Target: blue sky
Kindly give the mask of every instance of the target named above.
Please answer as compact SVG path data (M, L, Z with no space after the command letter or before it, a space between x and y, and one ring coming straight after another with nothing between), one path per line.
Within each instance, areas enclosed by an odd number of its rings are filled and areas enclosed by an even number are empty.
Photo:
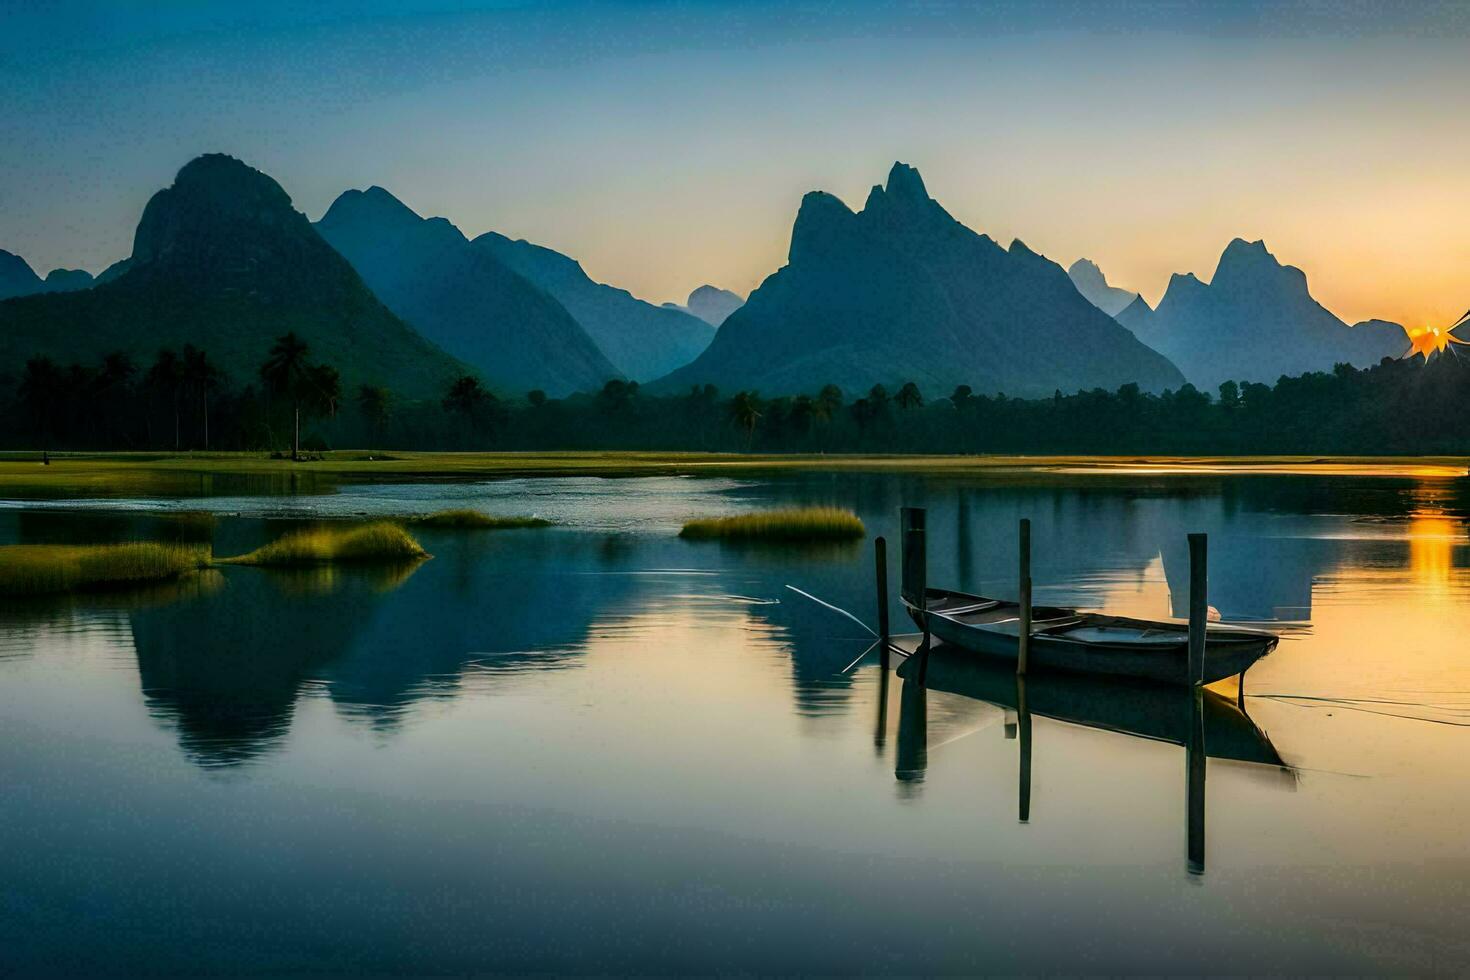
M1306 269L1317 297L1349 321L1375 315L1415 322L1454 317L1469 305L1470 59L1465 56L1470 15L1460 3L1356 9L1334 4L1066 3L398 3L112 4L44 1L0 5L0 244L44 271L60 264L97 270L130 250L132 229L147 198L198 152L225 150L273 175L313 219L345 188L382 184L423 214L444 214L470 235L492 229L538 241L579 257L592 275L661 302L707 281L747 291L783 262L792 217L803 191L827 188L856 206L896 158L919 167L933 193L961 220L1007 244L1015 236L1065 264L1082 254L1097 259L1112 280L1156 299L1172 271L1209 274L1230 237L1264 238L1279 257Z

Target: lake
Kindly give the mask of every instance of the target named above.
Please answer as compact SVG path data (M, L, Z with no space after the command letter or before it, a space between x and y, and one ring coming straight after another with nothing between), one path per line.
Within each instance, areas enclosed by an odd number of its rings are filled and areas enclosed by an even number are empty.
M0 976L118 973L910 973L1121 972L1463 973L1470 969L1470 642L1470 482L1464 477L1153 472L1113 473L785 474L762 477L535 478L473 483L345 485L320 494L0 501L0 542L97 542L176 534L181 512L210 511L215 554L238 554L303 521L468 507L558 521L546 530L417 533L434 558L411 568L277 572L235 566L162 587L0 607ZM1204 705L1202 784L1186 779L1192 699L1137 695L1073 677L1029 678L1024 713L1010 673L949 656L922 688L896 655L885 670L865 626L876 622L871 536L895 537L900 505L928 507L930 584L1014 596L1017 520L1033 521L1035 600L1152 616L1185 615L1188 531L1210 533L1210 601L1228 621L1264 622L1284 636L1278 649ZM870 539L850 547L742 547L678 539L683 520L794 503L842 504L863 516ZM1204 839L1203 869L1189 864L1190 816ZM853 613L861 625L787 587Z

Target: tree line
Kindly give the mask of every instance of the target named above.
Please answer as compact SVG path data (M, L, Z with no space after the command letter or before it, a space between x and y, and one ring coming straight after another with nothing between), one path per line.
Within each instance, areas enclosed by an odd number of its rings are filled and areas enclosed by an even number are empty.
M1340 363L1332 371L1280 378L1275 385L1227 382L1210 394L1188 385L1153 395L1132 384L1031 400L977 392L963 384L946 393L925 392L912 380L853 394L827 383L806 394L767 398L754 391L721 392L708 384L678 394L650 395L634 382L610 380L600 391L553 399L536 390L521 398L496 395L471 374L447 380L439 400L402 400L387 387L365 384L344 392L339 372L293 333L278 338L252 379L234 385L206 352L190 345L160 351L146 367L120 351L93 365L60 365L45 357L31 358L16 375L0 375L0 404L9 406L0 425L0 444L9 449L271 451L294 457L331 448L464 450L613 449L777 452L1179 454L1462 454L1470 452L1470 417L1457 408L1470 403L1470 365L1449 353L1431 361L1387 359L1367 370Z

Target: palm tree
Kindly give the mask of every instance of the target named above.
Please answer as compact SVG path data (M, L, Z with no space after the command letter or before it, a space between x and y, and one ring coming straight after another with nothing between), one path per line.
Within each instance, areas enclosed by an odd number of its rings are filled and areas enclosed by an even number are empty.
M27 363L18 390L21 404L25 407L41 440L44 465L49 465L49 448L55 413L64 388L64 374L51 359L44 357L33 357Z
M184 367L178 356L173 350L165 348L159 351L145 378L145 384L163 397L171 406L174 423L174 449L176 453L180 448L180 421L181 407L180 402L184 377Z
M341 386L340 375L336 368L326 364L313 364L308 366L306 379L308 412L335 418L341 398Z
M484 402L486 393L478 379L471 375L462 375L453 382L442 401L442 406L445 411L459 414L467 418L472 417Z
M105 422L105 428L116 435L120 430L126 439L127 432L126 424L131 414L130 396L132 383L138 369L131 356L121 350L105 354L100 368L93 378L93 410L101 415Z
M834 384L827 384L820 391L815 399L814 406L817 417L823 421L831 421L841 408L845 398L840 388Z
M748 451L751 447L755 428L761 416L761 403L757 393L748 391L740 391L732 398L728 408L729 417L734 424L746 432L746 447Z
M359 409L370 428L374 441L381 444L384 430L390 415L390 393L385 387L364 384L359 387L357 401Z
M895 401L902 410L909 411L923 406L924 400L920 391L914 382L910 381L904 384L896 397Z
M310 347L293 332L289 332L276 340L259 372L263 381L271 392L289 398L293 406L293 427L292 460L300 460L300 424L301 408L308 376Z
M184 383L199 399L201 411L201 421L203 448L207 450L209 446L209 397L211 392L219 387L221 376L218 368L210 361L206 352L189 344L185 344L182 350L182 371Z

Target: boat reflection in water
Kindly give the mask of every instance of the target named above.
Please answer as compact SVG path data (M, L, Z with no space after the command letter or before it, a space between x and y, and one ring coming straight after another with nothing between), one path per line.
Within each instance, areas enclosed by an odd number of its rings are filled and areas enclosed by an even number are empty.
M1186 751L1186 806L1188 871L1202 875L1205 865L1205 795L1206 761L1210 758L1269 767L1294 775L1270 740L1246 713L1243 702L1206 688L1184 693L1178 687L1141 681L1056 672L1017 676L1012 664L979 656L943 643L932 647L923 685L919 680L921 663L916 655L903 660L895 673L901 682L895 777L907 787L923 781L928 767L929 689L994 705L1005 713L1004 737L1019 740L1018 818L1024 824L1031 817L1032 748L1033 716L1115 733L1179 745ZM887 705L888 666L883 664L879 705ZM880 725L887 708L880 707Z

